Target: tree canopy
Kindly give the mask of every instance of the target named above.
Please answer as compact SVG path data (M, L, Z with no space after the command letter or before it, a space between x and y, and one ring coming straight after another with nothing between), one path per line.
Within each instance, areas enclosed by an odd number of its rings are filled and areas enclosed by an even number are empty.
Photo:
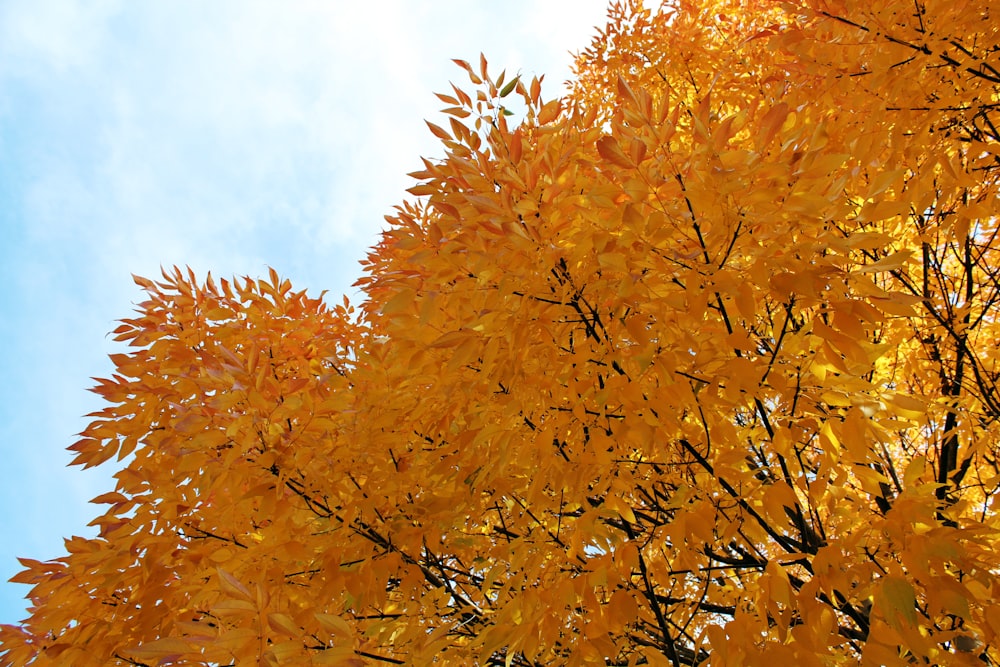
M311 665L454 664L506 665L997 664L1000 660L1000 463L998 176L1000 172L1000 18L994 3L932 0L678 0L651 11L636 0L610 7L608 23L579 57L568 97L545 101L539 81L492 74L486 63L457 62L469 81L440 96L447 120L430 126L447 153L412 175L419 181L363 264L362 303L327 305L278 277L218 281L173 269L157 281L137 279L147 299L114 333L130 350L112 357L117 371L94 389L108 402L71 448L83 467L117 460L116 487L99 498L98 537L68 539L66 556L45 562L26 559L16 581L32 585L30 618L0 631L0 663L7 665Z

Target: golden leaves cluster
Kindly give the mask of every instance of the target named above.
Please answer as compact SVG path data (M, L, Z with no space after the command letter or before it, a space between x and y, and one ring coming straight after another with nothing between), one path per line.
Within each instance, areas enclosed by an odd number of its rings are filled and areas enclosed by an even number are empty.
M637 1L612 6L608 24L578 60L573 91L565 100L542 100L540 81L491 76L487 64L456 61L474 88L440 95L448 122L429 125L447 153L412 175L419 181L364 264L362 305L330 308L278 279L200 284L177 270L143 286L150 299L115 333L134 348L96 390L110 402L72 448L83 466L118 458L122 467L93 540L69 539L67 556L50 562L27 561L17 580L32 585L32 618L0 633L5 664L454 664L538 665L969 664L998 659L997 536L1000 264L997 257L998 33L988 9L963 3L708 0L668 4L654 13Z

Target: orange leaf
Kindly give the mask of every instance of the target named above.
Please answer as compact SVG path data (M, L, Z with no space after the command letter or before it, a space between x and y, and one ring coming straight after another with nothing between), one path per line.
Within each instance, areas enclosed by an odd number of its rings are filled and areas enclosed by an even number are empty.
M621 167L629 167L633 166L632 164L622 151L616 140L612 137L606 136L597 141L597 146L598 152L604 160Z

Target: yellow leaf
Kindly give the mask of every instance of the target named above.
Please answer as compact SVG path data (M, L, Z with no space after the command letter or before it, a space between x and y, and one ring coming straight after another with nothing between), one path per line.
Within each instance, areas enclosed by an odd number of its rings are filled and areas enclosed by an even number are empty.
M544 104L538 114L537 121L539 125L546 125L554 121L559 115L561 108L561 100L555 99Z
M450 134L442 128L428 121L425 121L427 125L433 134L438 138L447 141L453 140Z
M351 626L341 617L336 615L320 613L315 615L320 624L329 632L340 637L350 637L353 633Z
M907 464L903 478L905 488L911 488L917 484L925 469L926 465L926 457L922 456L916 456Z
M386 315L393 315L409 309L415 304L416 298L416 292L411 289L401 289L390 299L382 306L382 313Z
M467 340L471 336L475 334L466 328L446 333L440 336L427 346L431 348L438 348L453 347L458 345Z
M247 601L253 601L253 597L248 588L241 583L237 578L222 568L216 568L221 589L229 595L237 597Z
M765 113L760 122L760 128L758 132L758 146L763 147L767 146L775 137L787 118L789 112L789 108L787 104L783 102L779 102L774 105Z
M867 193L867 198L872 198L882 193L892 185L902 178L906 171L905 169L895 169L881 172L873 179Z
M863 273L890 271L902 267L908 260L912 254L912 251L907 250L903 251L899 251L870 264L865 264L856 270Z
M596 144L598 152L604 160L621 167L631 167L632 164L624 153L616 140L610 136L604 136Z
M134 660L147 661L173 662L179 657L189 652L191 648L187 642L181 639L168 637L144 643L137 648L130 650L129 654Z
M269 626L276 631L293 637L297 637L302 633L302 629L286 614L275 612L271 612L267 617Z
M881 579L879 589L880 593L879 604L888 623L895 628L901 628L901 621L911 626L917 624L916 596L913 587L905 578L894 575L887 575Z

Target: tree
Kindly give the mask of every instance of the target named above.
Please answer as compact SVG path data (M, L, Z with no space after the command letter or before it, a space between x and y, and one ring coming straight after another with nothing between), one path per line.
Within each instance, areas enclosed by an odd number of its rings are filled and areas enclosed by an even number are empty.
M159 282L137 279L149 297L115 332L133 351L112 357L118 372L95 389L109 402L71 448L84 467L117 458L121 466L94 539L71 538L64 558L25 564L15 581L33 585L31 618L0 633L2 664L470 664L495 665L996 664L1000 659L998 364L1000 279L998 225L1000 26L991 3L827 0L679 0L654 12L635 2L611 7L608 25L578 59L574 89L564 100L542 101L539 85L460 62L475 90L442 95L448 127L431 126L448 155L414 174L419 182L365 262L363 304L329 307L278 278L215 283L174 269Z

